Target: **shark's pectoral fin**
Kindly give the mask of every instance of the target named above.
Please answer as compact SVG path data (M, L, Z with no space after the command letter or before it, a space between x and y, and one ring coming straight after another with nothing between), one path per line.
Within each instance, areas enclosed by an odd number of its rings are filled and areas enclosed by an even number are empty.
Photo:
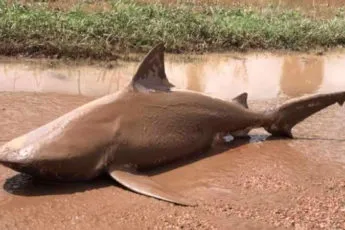
M170 83L166 76L165 70L164 59L164 52L165 48L163 43L160 43L149 51L149 52L140 64L136 73L132 79L130 86L135 90L140 92L161 91L169 91L174 85Z
M110 167L108 171L110 176L119 183L127 188L140 194L141 194L159 199L173 203L186 206L194 206L194 204L188 202L185 198L178 194L165 188L159 184L152 180L147 176L139 174L136 170L130 167Z

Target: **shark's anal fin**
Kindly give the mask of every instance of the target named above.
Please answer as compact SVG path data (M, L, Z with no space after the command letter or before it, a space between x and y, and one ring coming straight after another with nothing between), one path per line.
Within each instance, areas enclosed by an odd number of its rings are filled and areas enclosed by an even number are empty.
M159 199L180 205L187 206L195 206L190 202L188 202L185 198L180 195L165 188L159 184L152 180L147 176L139 174L136 170L130 167L110 167L108 171L110 176L119 183L129 189L140 194L141 194Z
M132 79L130 86L135 90L140 92L161 91L169 91L174 85L170 83L167 77L165 72L164 57L164 52L165 48L163 43L160 43L150 50L148 54L144 58L140 64L137 71Z

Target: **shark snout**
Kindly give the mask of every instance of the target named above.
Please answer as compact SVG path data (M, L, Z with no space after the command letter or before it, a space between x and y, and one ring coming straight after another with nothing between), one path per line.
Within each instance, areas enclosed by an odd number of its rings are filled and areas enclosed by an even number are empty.
M2 165L15 171L22 173L28 173L35 172L35 165L32 159L32 154L28 150L30 149L25 148L21 149L11 148L7 146L5 146L0 149L0 165Z
M8 167L13 168L13 167L18 168L22 165L23 166L29 163L31 158L32 158L32 147L20 148L21 149L10 147L12 146L5 145L1 147L0 148L0 164L2 164Z
M19 170L21 169L23 164L19 162L17 162L9 157L5 152L1 152L0 155L0 164L4 166L12 169L17 171L21 171Z

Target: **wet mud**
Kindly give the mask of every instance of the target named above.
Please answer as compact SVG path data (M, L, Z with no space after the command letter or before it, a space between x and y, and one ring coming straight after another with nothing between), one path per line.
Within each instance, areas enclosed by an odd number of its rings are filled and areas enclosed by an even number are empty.
M345 107L333 105L302 122L293 129L294 139L272 139L261 129L253 131L250 139L238 140L223 144L216 142L209 152L147 172L154 180L172 189L177 190L197 203L198 207L182 207L137 194L127 190L106 176L86 183L58 184L43 182L0 166L0 229L277 229L345 229L345 142L344 121ZM236 58L230 55L206 56L190 62L176 62L172 56L166 64L167 75L177 87L201 92L227 100L244 91L249 92L249 107L260 110L271 107L288 99L306 94L344 90L345 82L343 78L345 55L337 54L328 56L288 55L274 56L263 54L253 54ZM25 133L97 97L113 92L124 86L132 75L137 63L128 63L110 69L79 65L50 67L7 60L0 63L0 143Z

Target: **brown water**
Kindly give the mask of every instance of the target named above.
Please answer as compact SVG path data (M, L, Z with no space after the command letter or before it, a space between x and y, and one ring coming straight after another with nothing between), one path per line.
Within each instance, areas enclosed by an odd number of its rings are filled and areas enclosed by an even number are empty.
M60 185L44 184L0 166L0 229L198 229L345 229L345 135L343 123L345 108L334 105L306 120L293 130L296 140L269 140L263 130L255 130L250 140L235 141L228 144L215 144L210 153L153 171L151 175L158 182L180 192L198 203L198 207L180 207L133 193L119 186L109 178L103 178L87 183ZM290 97L295 97L305 94L336 91L345 89L345 54L335 53L324 56L302 55L274 55L266 53L244 55L224 54L197 56L181 61L181 57L168 55L166 63L166 74L178 88L194 90L227 100L244 91L249 93L250 107L254 109L267 108ZM19 61L12 59L0 59L0 141L4 142L39 126L97 97L117 90L125 85L133 74L138 63L120 63L111 69L84 65L47 65L40 61Z
M307 94L332 92L345 89L344 67L345 59L345 54L336 53L325 56L301 55L276 55L262 53L243 56L236 56L229 54L216 54L193 56L186 61L182 61L176 56L167 56L166 71L171 81L177 88L197 91L227 100L244 91L249 92L249 99L267 99L282 96L294 97ZM66 65L62 64L51 67L40 62L20 62L9 59L3 59L0 63L0 91L23 92L38 92L45 93L52 92L64 94L79 95L97 97L114 92L126 85L133 75L139 63L135 62L120 63L112 68L101 68L95 65Z

